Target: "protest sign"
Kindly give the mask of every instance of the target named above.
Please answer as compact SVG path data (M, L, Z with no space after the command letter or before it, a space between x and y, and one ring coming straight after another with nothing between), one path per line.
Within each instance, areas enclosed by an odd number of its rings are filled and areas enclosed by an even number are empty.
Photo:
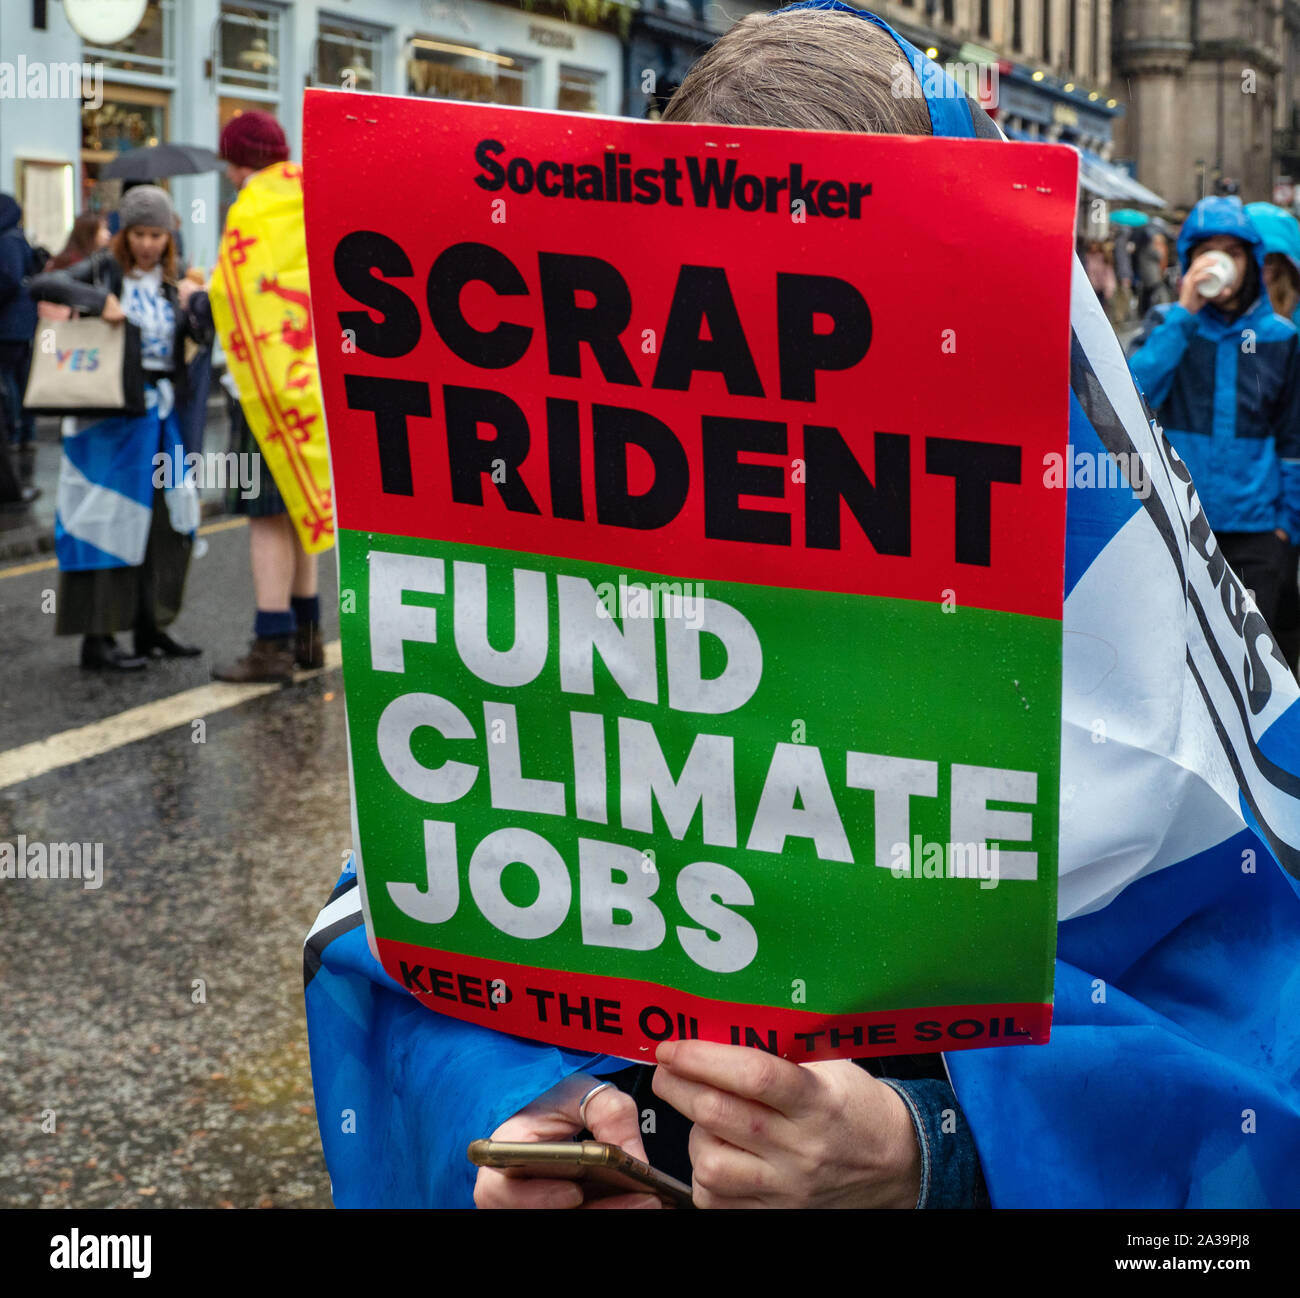
M1067 447L1070 271L1077 161L1067 149L650 123L311 90L305 108L306 213L314 315L338 509L342 637L358 857L368 934L385 969L428 1008L524 1036L636 1059L680 1035L764 1047L799 1061L1045 1041L1049 1029L1055 928L1065 492L1042 469Z

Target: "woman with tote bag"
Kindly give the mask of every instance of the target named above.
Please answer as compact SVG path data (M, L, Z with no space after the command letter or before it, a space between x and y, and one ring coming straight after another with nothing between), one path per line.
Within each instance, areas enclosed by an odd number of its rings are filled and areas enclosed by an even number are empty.
M186 400L186 340L205 346L212 340L212 323L206 294L189 280L178 282L173 207L165 190L142 184L126 193L120 207L121 226L110 245L72 267L35 276L28 287L36 300L60 303L119 326L128 321L139 329L140 349L128 348L125 364L142 372L123 375L125 390L143 381L144 413L123 410L79 427L63 440L55 550L61 571L55 634L83 636L81 666L118 671L140 670L150 656L189 657L202 651L176 642L163 630L178 614L199 514L197 489L185 479L181 423ZM134 656L115 644L115 632L134 630Z

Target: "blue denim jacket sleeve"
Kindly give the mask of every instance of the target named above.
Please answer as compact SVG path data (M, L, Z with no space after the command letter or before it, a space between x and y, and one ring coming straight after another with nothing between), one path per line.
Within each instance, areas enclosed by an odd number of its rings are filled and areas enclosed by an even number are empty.
M934 1079L900 1080L882 1077L881 1081L899 1093L910 1113L922 1154L922 1177L917 1209L986 1208L990 1206L988 1195L972 1134L951 1085L945 1080Z

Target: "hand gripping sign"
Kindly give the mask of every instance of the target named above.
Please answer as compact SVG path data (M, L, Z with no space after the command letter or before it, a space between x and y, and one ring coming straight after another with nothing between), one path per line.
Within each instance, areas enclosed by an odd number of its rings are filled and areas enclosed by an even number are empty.
M306 211L314 313L338 508L343 648L358 851L368 932L385 969L428 1008L523 1036L636 1059L674 1035L756 1045L799 1060L1045 1041L1049 1030L1055 926L1065 492L1045 486L1042 462L1067 444L1068 301L1077 160L1062 148L651 123L309 90L305 107Z

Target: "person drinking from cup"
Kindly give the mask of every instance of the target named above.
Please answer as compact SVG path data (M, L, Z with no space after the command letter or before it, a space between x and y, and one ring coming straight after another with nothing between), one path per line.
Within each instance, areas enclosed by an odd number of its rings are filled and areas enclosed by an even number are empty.
M1130 352L1130 368L1157 419L1192 474L1208 522L1227 561L1253 595L1260 612L1271 625L1275 623L1291 542L1300 536L1300 337L1294 324L1277 314L1264 290L1265 247L1237 196L1203 198L1191 211L1177 241L1183 273L1177 302L1152 307Z

